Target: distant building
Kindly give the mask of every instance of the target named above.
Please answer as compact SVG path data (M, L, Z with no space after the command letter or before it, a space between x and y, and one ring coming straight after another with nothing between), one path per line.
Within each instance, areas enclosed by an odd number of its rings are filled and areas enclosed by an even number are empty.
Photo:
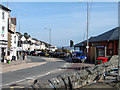
M11 13L11 10L7 8L0 4L0 59L3 63L5 58L5 56L7 55L7 51L8 37L8 16L10 11Z
M54 51L58 49L57 48L56 46L50 46L50 51Z

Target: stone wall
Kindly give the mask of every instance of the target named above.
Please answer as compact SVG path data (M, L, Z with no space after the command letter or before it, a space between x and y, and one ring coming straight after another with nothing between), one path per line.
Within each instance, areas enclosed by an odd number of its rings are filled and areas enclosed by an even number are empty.
M53 88L57 89L58 88L71 89L80 87L91 83L95 82L100 79L100 78L103 74L103 73L107 72L113 68L117 67L118 63L118 56L113 56L109 62L102 64L97 65L93 67L85 69L86 70L81 70L71 74L72 75L68 75L58 76L56 77L46 81L43 83L42 84L40 80L39 79L39 78L35 80L33 85L28 87L31 88Z

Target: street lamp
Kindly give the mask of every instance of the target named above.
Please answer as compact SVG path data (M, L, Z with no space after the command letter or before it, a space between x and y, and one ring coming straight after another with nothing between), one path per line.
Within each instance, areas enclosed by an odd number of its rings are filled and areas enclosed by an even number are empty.
M20 17L22 16L19 16L19 34L20 32ZM27 16L25 13L23 16Z
M45 28L43 29L48 29L49 31L49 49L50 51L51 39L51 28Z
M20 32L20 15L19 17L19 34ZM20 37L18 43L19 41L19 48L20 50L20 46L21 42ZM28 16L24 14L23 16ZM23 47L22 45L22 49L23 51ZM19 52L19 54L20 54L20 53Z

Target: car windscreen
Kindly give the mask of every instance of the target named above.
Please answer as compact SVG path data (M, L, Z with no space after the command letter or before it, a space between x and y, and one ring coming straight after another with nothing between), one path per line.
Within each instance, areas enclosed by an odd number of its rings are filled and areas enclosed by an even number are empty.
M81 56L83 54L81 53L76 53L76 56Z
M85 54L83 53L74 53L75 56L85 56Z
M59 54L64 55L66 53L61 53Z

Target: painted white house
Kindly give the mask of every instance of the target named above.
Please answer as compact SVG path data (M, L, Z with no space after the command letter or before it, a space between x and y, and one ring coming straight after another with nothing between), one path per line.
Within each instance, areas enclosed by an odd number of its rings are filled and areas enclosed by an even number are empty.
M10 54L10 58L11 60L13 55L14 56L16 57L15 60L17 60L17 50L18 41L18 37L16 33L10 35L12 36L11 42L11 46L10 51L11 49Z
M35 41L32 37L31 40L31 42L34 43L36 43L36 39Z
M35 47L35 45L34 44L30 44L30 51L34 51Z
M30 46L25 37L23 35L21 39L22 43L22 49L23 51L27 51Z
M21 37L20 33L16 32L17 38L18 38L17 45L17 50L18 52L22 51L22 45L20 39L21 41Z
M50 51L54 51L58 49L57 48L56 46L50 46Z
M10 60L17 60L17 46L18 42L16 41L18 41L18 37L16 33L16 17L13 18L12 16L11 18L9 14L9 21L8 34L8 49L9 55L7 56L10 56Z
M44 44L46 43L41 42L40 47L41 51L43 48L43 50L47 49L46 45Z
M11 10L0 4L0 59L3 63L4 61L5 58L4 58L7 54L7 50L8 36L8 15Z

